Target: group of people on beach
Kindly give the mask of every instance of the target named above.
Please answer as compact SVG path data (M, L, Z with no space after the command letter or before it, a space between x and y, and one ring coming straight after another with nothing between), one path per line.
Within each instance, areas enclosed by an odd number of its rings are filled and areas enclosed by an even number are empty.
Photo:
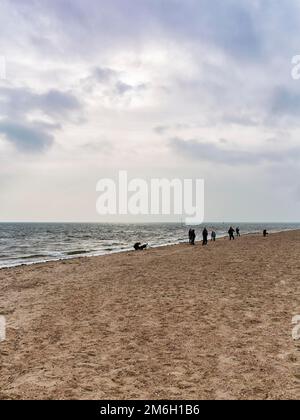
M235 233L237 237L241 236L239 227L236 227L235 229L231 226L228 231L229 239L231 240L235 240ZM206 227L205 227L202 232L202 245L204 246L208 245L208 239L209 233ZM189 242L191 245L195 245L196 235L195 230L191 228L190 227L189 234ZM215 242L216 240L217 235L214 229L211 232L211 241Z
M236 237L240 237L241 236L240 229L239 227L233 228L231 225L228 231L229 239L230 241L235 239ZM193 245L194 247L196 240L196 233L195 229L190 228L188 233L189 237L189 244ZM203 247L208 245L208 241L209 233L206 227L205 227L202 232L202 243ZM143 246L140 242L136 242L134 246L135 251L142 251L148 248L148 244L143 244ZM216 231L212 229L211 234L211 241L215 242L217 237ZM263 232L263 237L267 237L268 233L266 229L264 229Z
M229 239L230 241L235 239L236 237L240 237L241 236L240 229L239 227L233 228L231 225L228 231ZM206 227L205 227L202 232L202 245L204 246L208 245L208 239L209 233ZM189 242L191 245L195 245L196 238L196 234L194 229L190 228L189 233ZM217 235L214 229L211 232L211 241L215 242L216 240ZM263 232L263 237L267 237L268 233L266 229L264 229Z

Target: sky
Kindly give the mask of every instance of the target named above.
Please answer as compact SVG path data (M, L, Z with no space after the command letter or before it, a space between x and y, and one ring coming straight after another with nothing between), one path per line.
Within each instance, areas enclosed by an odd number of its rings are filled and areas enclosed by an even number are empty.
M0 221L132 221L131 217L108 219L96 213L97 181L103 178L116 178L119 170L127 170L130 178L205 179L205 220L210 221L264 221L277 222L300 221L300 179L299 174L300 152L300 81L292 78L292 58L300 53L300 2L295 0L153 0L0 0L0 64L5 61L5 75L0 71ZM137 221L152 221L146 217Z

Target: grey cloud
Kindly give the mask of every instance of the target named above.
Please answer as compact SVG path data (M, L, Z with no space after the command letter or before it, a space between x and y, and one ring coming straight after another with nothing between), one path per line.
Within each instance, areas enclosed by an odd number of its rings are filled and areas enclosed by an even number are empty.
M51 90L44 94L38 95L36 98L36 106L40 109L44 110L44 112L50 115L55 115L55 116L68 113L69 112L80 109L80 104L77 98L73 94L66 92L62 92L58 90Z
M201 43L220 49L228 55L237 59L247 60L261 58L266 50L269 34L274 28L283 27L288 20L293 28L297 25L297 3L293 0L289 2L290 13L283 13L280 3L268 0L251 2L243 2L236 0L184 0L163 0L159 1L145 0L133 3L132 0L102 0L100 5L95 1L72 0L47 0L38 3L34 0L29 0L25 2L11 1L10 8L14 7L18 17L26 22L31 18L34 9L34 19L31 24L30 39L36 48L43 56L45 43L39 45L36 40L40 37L46 41L46 50L55 55L82 56L86 57L96 55L99 51L122 50L124 46L139 47L149 40L158 39L168 39L174 42L188 41L196 45Z
M114 78L118 77L119 73L116 71L110 68L104 68L98 67L93 70L91 78L92 78L100 83L105 82Z
M56 59L55 48L61 51L70 63L73 55L87 61L88 56L95 58L110 56L126 55L126 51L137 53L147 47L149 40L155 45L178 44L180 48L185 47L188 54L192 54L195 64L199 64L199 77L195 77L195 83L190 83L188 73L183 75L184 82L175 93L181 98L190 90L190 96L186 100L199 97L203 104L211 105L209 112L221 116L225 108L231 114L224 117L224 123L252 126L263 123L262 112L265 108L264 98L267 94L257 82L256 77L268 72L278 79L278 69L283 72L282 59L286 65L287 72L285 77L289 77L289 67L291 55L298 52L299 2L292 0L286 6L282 2L267 0L258 0L254 2L242 2L238 0L185 0L163 0L159 2L144 0L133 4L132 0L102 0L100 8L97 2L77 0L46 0L38 4L33 0L27 0L26 2L12 1L10 6L23 24L34 13L34 17L23 37L29 36L31 41L35 39L33 46L35 53L44 55L48 53L50 59ZM96 83L109 84L108 96L139 93L144 86L132 86L122 79L121 73L107 66L94 68L87 90L91 91ZM270 108L269 113L295 112L293 107L283 109L285 98L279 95L274 101L274 110ZM206 63L209 55L215 54L217 58L221 49L220 62ZM4 39L11 35L10 25L1 27ZM170 86L165 88L173 92L176 88L174 80L170 80ZM267 116L265 121L272 125L277 122ZM211 72L213 66L221 71ZM242 85L248 85L249 89L243 89ZM244 114L245 109L249 111L249 116ZM56 45L47 46L48 41ZM251 66L247 66L247 60L251 61ZM38 43L39 38L46 41ZM208 110L202 109L203 115ZM275 56L280 59L272 61Z
M184 156L189 159L223 164L226 165L254 165L266 162L273 163L285 163L289 161L300 161L300 148L293 148L275 151L275 150L264 151L260 150L256 152L249 152L241 150L231 150L223 148L216 144L204 142L199 142L195 140L186 140L178 138L175 138L170 140L170 148L176 153Z
M26 88L6 88L2 87L0 90L0 98L1 108L0 115L7 117L8 116L28 114L30 111L39 110L52 117L66 117L69 113L80 109L80 104L77 98L72 93L59 91L54 89L44 93L38 93Z
M148 88L148 85L144 83L136 84L135 85L127 83L123 81L124 75L121 71L106 67L97 67L92 69L90 75L80 81L82 88L87 92L91 93L96 91L101 91L103 96L112 98L113 99L117 99L124 96L129 94L133 95L138 94L144 91Z
M14 145L17 150L22 152L29 153L39 153L44 151L52 145L54 141L54 137L50 130L53 130L55 126L50 126L43 123L36 122L28 123L17 123L7 120L5 121L0 121L0 135L2 134L8 142Z
M67 1L52 0L43 2L43 7L40 7L37 24L42 24L43 10L47 15L52 27L65 32L64 42L68 45L71 39L81 49L88 53L87 46L97 48L98 37L102 37L102 45L126 42L137 43L142 38L147 38L147 34L152 34L156 31L172 38L191 38L216 44L230 54L246 57L259 54L260 50L259 36L256 27L260 28L261 21L260 16L265 10L259 3L260 8L234 0L213 0L187 0L183 2L178 0L155 2L148 0L134 3L130 0L117 0L113 1L103 0L99 9L99 4L91 1L85 2L79 0ZM23 8L26 17L31 10L32 1L28 1Z
M155 133L160 135L164 134L168 131L170 127L168 126L161 125L159 126L154 127L154 131Z
M147 88L146 84L130 85L121 81L118 81L115 85L115 89L118 95L122 96L123 95L127 93L136 93L141 92L147 89Z
M48 149L54 143L54 131L62 129L64 120L74 118L73 112L79 110L81 105L75 96L68 92L64 92L57 90L50 90L44 93L38 93L26 88L8 88L2 87L0 90L0 118L0 132L17 150L30 153L35 152L42 152ZM31 113L35 111L39 111L45 114L53 122L37 121L31 121Z
M296 83L294 89L289 89L282 86L275 89L273 93L272 102L272 111L274 115L281 116L285 116L300 117L300 91L297 87Z
M117 80L120 76L120 72L118 72L115 70L108 67L96 67L92 69L91 68L90 74L86 77L80 80L81 86L87 90L91 90L95 85L100 84L107 84Z
M133 90L133 88L132 86L120 81L118 82L117 82L115 86L116 92L120 95L122 95Z

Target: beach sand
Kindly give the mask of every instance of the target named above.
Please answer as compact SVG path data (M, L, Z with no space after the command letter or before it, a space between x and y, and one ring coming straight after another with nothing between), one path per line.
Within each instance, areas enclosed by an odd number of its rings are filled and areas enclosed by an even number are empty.
M222 239L204 249L199 243L196 247L181 245L107 256L78 259L0 270L0 313L7 318L7 339L0 344L0 399L222 399L300 399L300 343L292 340L292 317L300 314L300 231L274 234L265 239L259 235L245 236L233 242Z

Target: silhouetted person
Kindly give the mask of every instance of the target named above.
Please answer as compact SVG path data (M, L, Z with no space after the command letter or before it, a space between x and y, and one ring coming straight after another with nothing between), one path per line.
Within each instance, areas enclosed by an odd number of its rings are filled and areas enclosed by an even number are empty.
M196 235L195 230L191 230L191 237L190 241L191 245L195 245Z
M240 234L240 229L238 226L236 229L236 233L237 237L238 237L242 236Z
M191 245L192 241L192 237L193 231L191 227L189 230L189 242Z
M213 231L211 233L211 239L214 243L216 240L216 233L217 232Z
M203 239L203 246L207 245L208 243L208 232L206 228L205 227L202 233Z
M141 245L141 243L139 242L137 243L135 243L134 248L136 251L142 251L146 249L148 245L148 244Z
M267 237L268 233L266 229L263 231L263 236L266 237Z
M231 226L229 230L228 229L229 238L230 240L234 240L235 239L234 234L234 230Z

